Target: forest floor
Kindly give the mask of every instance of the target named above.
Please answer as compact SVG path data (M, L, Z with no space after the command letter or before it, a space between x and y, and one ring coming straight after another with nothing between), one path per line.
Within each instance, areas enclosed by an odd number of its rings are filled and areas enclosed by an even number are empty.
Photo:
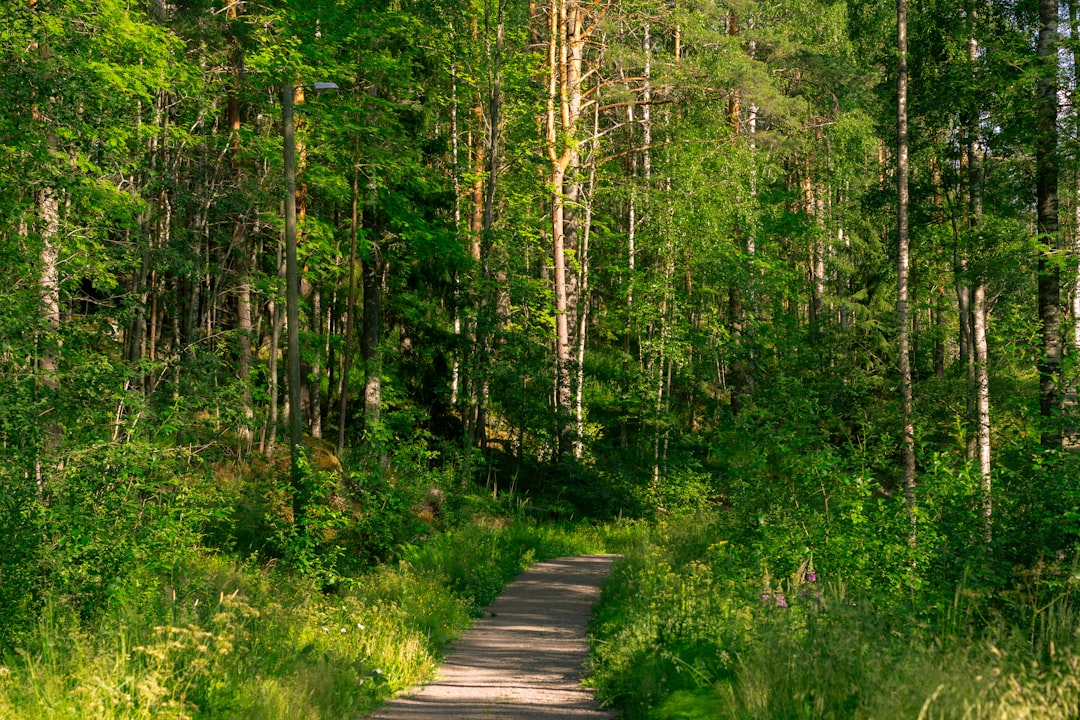
M393 700L371 716L371 720L546 720L602 720L615 717L614 713L600 709L591 691L581 685L583 666L588 654L585 639L586 628L603 583L616 555L588 555L560 558L536 564L513 581L457 643L441 668L440 678L415 694Z

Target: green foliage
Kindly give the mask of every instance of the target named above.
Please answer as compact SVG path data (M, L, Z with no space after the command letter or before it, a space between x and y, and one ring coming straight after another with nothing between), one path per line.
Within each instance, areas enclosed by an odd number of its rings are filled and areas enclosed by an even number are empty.
M112 577L111 593L92 615L75 603L74 593L53 592L42 613L0 664L0 717L27 720L85 717L88 712L103 720L140 717L193 718L331 718L366 714L386 698L433 676L440 653L466 628L470 616L499 593L503 585L534 561L558 555L604 550L620 533L588 527L543 528L532 522L487 518L403 549L401 562L341 578L331 592L322 587L324 576L302 576L274 564L238 563L188 544L183 553L150 560L169 563L167 568Z
M329 718L371 709L376 703L433 672L436 647L422 630L422 619L413 618L393 599L418 593L439 609L438 625L450 637L464 627L465 615L445 590L405 576L372 577L372 589L326 598L308 584L291 582L285 576L190 556L187 563L177 568L169 584L157 587L156 603L131 603L114 610L88 635L73 618L52 612L18 659L6 666L0 690L0 715L5 717L17 707L21 718L76 718L91 712L99 718L160 717L293 718L298 711L309 717Z
M1046 594L1034 596L1029 591L1056 572L1044 570L1007 594L1033 614L1007 618L989 611L985 596L967 583L958 585L954 596L940 606L894 606L884 602L879 589L856 593L814 554L788 575L763 569L761 548L732 541L728 521L699 517L660 526L628 550L605 591L593 626L594 678L600 697L622 710L627 718L687 718L972 717L977 718L1070 717L1080 692L1073 674L1080 665L1080 648L1071 624L1075 616L1075 579Z
M124 600L123 594L138 591L140 584L128 580L135 577L152 586L156 579L166 575L199 542L202 530L219 498L211 478L189 454L136 443L84 449L64 457L62 470L45 474L34 531L40 538L40 556L36 559L48 594L86 619L96 618L109 603Z
M21 648L0 671L0 716L203 717L346 717L428 671L435 650L531 559L616 543L601 530L544 528L521 519L661 518L617 575L603 632L627 632L599 662L607 696L654 717L974 716L1013 704L1050 718L1071 699L1074 640L1055 634L1073 617L1068 559L1080 541L1077 453L1040 448L1039 435L1075 419L1038 417L1036 263L1051 237L1034 233L1032 4L911 2L912 306L919 471L915 539L898 475L893 162L893 15L881 3L800 0L763 4L636 0L610 4L585 51L582 124L557 133L556 144L579 143L569 173L571 312L584 332L580 448L561 454L554 404L551 159L545 156L546 23L526 1L282 3L12 0L0 10L0 307L0 649ZM297 104L304 371L325 438L345 428L346 449L312 442L294 488L283 460L281 317L282 84L331 80L340 87ZM972 391L959 346L956 290L980 281L987 284L994 464L989 494L970 457ZM831 584L819 602L761 606L766 576L794 583L811 557ZM358 268L380 300L377 321L346 303L354 230ZM1072 216L1075 131L1062 110L1062 217ZM973 223L966 147L982 153L983 214ZM338 417L345 354L352 354L348 412ZM360 391L370 372L381 381L378 409ZM990 543L979 510L994 501ZM294 491L312 499L297 522ZM1059 252L1056 267L1075 273L1075 259ZM1030 667L1021 636L1044 657ZM384 638L370 646L357 622ZM973 599L953 605L956 584Z
M15 636L27 630L34 623L36 601L44 581L37 567L37 560L44 550L38 530L38 507L35 501L36 486L28 470L16 467L5 470L1 475L4 491L0 496L0 544L5 550L0 556L0 648L9 646Z

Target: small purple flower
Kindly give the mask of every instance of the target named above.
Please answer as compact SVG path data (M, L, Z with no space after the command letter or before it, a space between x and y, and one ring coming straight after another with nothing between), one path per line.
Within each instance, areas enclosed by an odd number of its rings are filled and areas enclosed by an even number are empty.
M771 599L771 595L768 593L763 593L761 597L763 603L767 603Z
M811 583L816 582L817 578L816 572L812 571L806 575L806 580Z
M782 593L778 593L775 598L777 607L787 608L787 603L786 599Z

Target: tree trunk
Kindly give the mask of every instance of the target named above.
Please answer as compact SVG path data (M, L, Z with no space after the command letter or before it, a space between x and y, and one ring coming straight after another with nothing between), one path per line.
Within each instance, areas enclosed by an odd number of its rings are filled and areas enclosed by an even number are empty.
M451 145L452 179L454 198L454 229L459 238L462 230L462 209L459 138L459 108L457 74L456 64L452 61L450 69L451 83ZM456 409L459 403L462 363L462 355L460 350L455 350L452 361L450 406ZM452 307L454 334L459 339L463 331L461 312L461 297L462 291L460 273L454 272L454 300ZM353 211L355 228L356 210L355 200L356 190L356 179L354 170L354 198ZM461 346L459 341L457 347Z
M599 139L599 88L593 108L593 129L588 160L589 174L588 191L584 199L585 215L580 262L581 266L581 293L584 299L579 315L579 324L577 341L575 413L576 429L574 455L579 461L584 455L585 419L584 392L584 365L588 318L589 267L589 249L593 208L593 202L596 185L596 166L598 161Z
M381 390L381 359L380 344L382 289L382 264L377 243L372 239L367 255L362 262L363 294L364 302L361 341L361 355L364 366L365 378L365 403L364 407L365 427L369 443L376 444L380 431L382 395Z
M563 173L557 168L551 178L553 187L557 189L553 199L552 219L554 268L553 279L555 297L556 349L555 355L556 371L556 416L558 439L558 451L560 455L570 450L572 428L569 423L571 408L571 396L570 343L567 312L567 280L564 225L564 198L558 189L562 187Z
M149 243L142 248L142 257L139 270L135 276L133 284L137 297L135 315L130 322L126 338L126 361L133 366L137 366L145 356L146 326L146 310L149 297L150 262L151 247ZM145 383L141 367L137 381L140 390L145 390ZM150 221L148 217L147 221L142 223L147 237L151 236Z
M987 290L985 274L981 271L973 281L971 300L974 382L971 389L974 399L977 455L982 495L981 511L984 541L989 544L992 540L992 510L991 441L989 374L989 360L987 340ZM980 113L974 109L968 121L967 159L969 203L969 227L976 232L981 231L983 220L983 181L978 136ZM970 7L969 13L970 30L969 59L973 66L978 60L978 46L975 34L975 11Z
M307 383L309 388L309 422L310 434L313 438L322 439L321 394L322 371L323 366L322 359L316 354ZM313 286L312 291L311 314L310 318L311 330L316 340L316 348L323 345L324 329L321 291L318 286Z
M972 309L972 291L969 274L969 263L965 255L967 250L959 241L954 251L954 282L957 301L959 328L959 349L960 361L963 366L967 382L966 403L964 420L965 442L965 454L968 461L975 461L977 454L977 442L975 426L976 413L974 388L977 382L976 361L974 351L974 329Z
M60 212L56 192L50 188L38 190L37 199L41 248L39 256L40 270L38 282L44 331L39 337L38 348L38 371L41 385L51 397L56 397L60 389L59 364L61 344L60 329L61 325L60 306L59 248ZM45 437L46 449L54 449L60 444L61 426L57 420L51 419L45 427Z
M1072 287L1071 311L1072 315L1073 331L1071 352L1080 358L1080 169L1075 169L1074 174L1074 194L1072 252L1075 265ZM1077 435L1078 388L1078 371L1074 370L1073 376L1069 380L1065 399L1068 418L1068 436L1067 441L1071 447L1079 446ZM1080 66L1080 50L1074 42L1072 46L1073 78L1072 97L1074 121L1074 127L1080 127L1080 74L1077 70ZM1069 0L1068 7L1070 30L1070 37L1076 39L1080 30L1076 0Z
M727 112L733 135L739 135L741 132L741 91L737 85L730 90L728 97L728 105ZM740 33L738 13L734 10L730 10L727 16L726 32L729 37L737 37Z
M38 217L38 233L40 241L38 288L41 306L40 310L44 332L38 335L37 350L38 382L53 399L58 395L60 387L59 366L61 343L59 256L60 209L59 196L55 188L45 187L36 191L35 195ZM48 420L44 430L45 451L53 450L59 445L62 432L60 422L54 417ZM35 105L30 112L32 122L42 122L49 149L55 152L57 143L56 138L40 110ZM33 46L41 60L46 60L50 53L47 39ZM41 481L41 462L37 463L37 471L39 486ZM34 7L37 0L28 0L29 6Z
M250 261L248 252L241 237L238 296L238 323L240 354L238 365L238 377L241 387L241 407L244 419L238 431L238 436L241 452L249 452L251 447L253 422L252 391L250 381L250 370L252 358L252 335L253 331L251 293Z
M578 291L577 269L567 259L576 255L578 242L577 203L581 191L580 158L578 149L579 127L583 96L583 52L589 32L584 29L584 13L579 0L551 0L549 4L548 75L548 91L545 127L545 144L551 168L549 175L552 195L552 244L554 265L553 284L555 303L555 392L558 453L560 457L570 452L574 445L572 348L576 326Z
M474 440L481 449L486 449L487 440L486 421L490 390L489 368L493 351L493 344L500 321L500 312L504 305L501 295L506 282L493 282L495 276L504 274L494 266L501 264L495 251L493 234L498 176L501 163L500 132L502 109L502 59L504 36L504 1L497 0L494 49L489 45L488 116L486 157L487 161L481 235L481 247L484 290L480 300L477 346L480 360L480 383ZM490 11L485 3L485 15ZM490 23L486 18L485 27Z
M283 327L283 314L279 296L280 286L286 275L284 261L282 243L278 242L276 261L278 281L278 287L271 293L268 303L268 313L272 322L268 366L268 385L269 405L263 435L262 453L272 458L275 450L279 417L279 400L280 386L278 366L280 338Z
M944 378L946 362L946 348L945 339L947 331L944 319L946 315L946 291L944 285L937 285L934 292L936 300L933 310L933 319L932 324L934 328L933 360L933 371L936 378L940 379Z
M472 163L473 181L471 190L469 232L470 254L473 260L472 287L476 288L479 275L482 271L482 237L484 230L484 184L486 135L483 131L484 123L483 106L479 98L473 108L473 128L468 137ZM468 410L465 417L466 432L472 445L481 444L485 433L481 404L482 347L484 342L478 313L470 316L466 322L467 335L470 339L470 371L467 376L468 398Z
M252 359L252 338L251 267L250 252L246 244L247 229L246 225L247 219L241 215L236 220L232 246L239 256L238 273L238 322L240 356L238 361L237 374L241 389L241 410L244 420L236 433L242 454L250 451L253 433L253 422L252 391L250 383L250 371ZM234 33L230 32L232 82L228 89L226 109L232 161L236 174L237 190L241 187L243 179L240 136L241 122L239 95L243 72L243 49ZM237 20L237 2L227 0L225 10L229 31Z
M909 204L908 114L907 110L908 94L907 0L897 0L897 43L898 49L897 112L897 239L898 253L897 302L898 346L901 399L901 419L903 488L911 523L910 541L913 545L916 540L916 502L915 487L916 477L912 373L910 355L908 304L910 267Z
M810 158L808 154L804 159L803 194L804 210L813 229L811 237L809 270L810 284L809 324L811 337L817 342L824 317L824 296L825 292L824 281L825 254L824 249L824 219L811 174Z
M354 157L351 203L349 268L349 284L346 309L344 315L346 327L341 388L339 401L337 455L341 455L345 445L345 438L348 419L348 398L350 373L353 354L352 349L353 328L355 321L355 289L356 247L359 222L359 174L358 159ZM358 156L359 142L358 137L354 142L354 154Z
M305 531L306 509L309 500L307 484L302 481L299 462L302 445L303 428L301 390L301 365L299 331L300 270L297 255L297 201L295 129L293 119L293 106L298 92L292 84L284 84L283 89L283 144L285 176L285 238L287 341L288 373L290 474L294 523L302 535Z
M989 370L987 337L986 286L981 280L976 286L973 293L974 335L974 345L977 373L976 400L978 462L981 481L982 501L981 515L983 521L984 539L988 544L992 539L991 434L990 413Z
M1042 445L1049 448L1060 446L1062 438L1058 418L1061 406L1059 378L1062 356L1062 343L1060 313L1060 270L1055 258L1059 246L1058 203L1057 92L1058 0L1039 0L1040 29L1038 38L1037 55L1039 73L1037 83L1036 185L1037 197L1037 231L1044 248L1038 258L1038 309L1041 326L1042 356L1038 367L1040 382L1040 412L1046 427L1042 434Z

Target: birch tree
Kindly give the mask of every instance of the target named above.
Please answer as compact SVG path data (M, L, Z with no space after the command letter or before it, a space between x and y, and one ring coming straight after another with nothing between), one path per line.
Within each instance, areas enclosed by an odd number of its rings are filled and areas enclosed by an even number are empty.
M908 63L907 0L897 0L896 7L898 60L897 87L897 131L896 142L897 164L896 176L897 190L897 255L898 259L897 288L898 360L900 377L901 413L901 449L903 486L911 523L911 543L916 541L916 500L915 489L916 475L912 371L910 353L908 296L910 280L908 109Z

